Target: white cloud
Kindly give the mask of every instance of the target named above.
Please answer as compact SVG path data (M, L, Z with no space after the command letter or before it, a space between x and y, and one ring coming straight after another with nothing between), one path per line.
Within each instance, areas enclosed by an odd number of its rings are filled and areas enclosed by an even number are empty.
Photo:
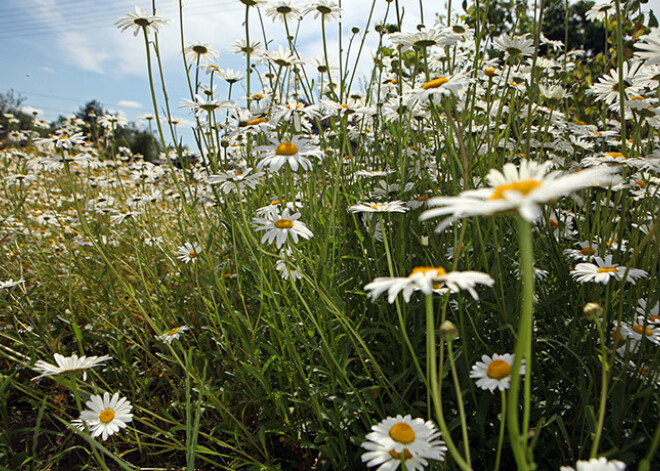
M117 106L125 108L139 109L143 107L144 106L140 103L135 101L129 100L119 100L117 104Z
M48 66L42 66L42 71L43 71L47 73L56 73L56 71L52 68Z

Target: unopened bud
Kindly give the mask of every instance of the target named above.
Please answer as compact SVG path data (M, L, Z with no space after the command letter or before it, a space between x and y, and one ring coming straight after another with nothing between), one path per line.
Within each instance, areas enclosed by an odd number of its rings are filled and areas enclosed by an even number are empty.
M440 337L448 341L452 341L458 338L459 334L458 330L454 324L451 321L447 320L442 323L439 329Z
M352 31L353 34L358 34L360 30L359 29L358 27L353 27L351 31Z
M583 309L583 313L586 318L590 320L596 320L601 316L603 312L603 308L599 304L594 302L590 302L585 305Z

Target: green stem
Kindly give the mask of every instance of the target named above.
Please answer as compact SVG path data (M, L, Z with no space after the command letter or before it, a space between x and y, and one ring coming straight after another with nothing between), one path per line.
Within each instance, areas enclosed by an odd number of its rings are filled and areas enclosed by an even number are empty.
M495 471L499 470L501 455L502 448L504 439L505 426L506 418L506 394L505 390L501 390L501 398L502 408L500 416L500 426L498 442L496 454Z
M442 434L442 437L446 444L449 452L462 470L467 471L472 469L470 465L463 458L452 439L444 417L439 393L440 387L438 380L436 334L433 310L433 295L429 294L425 296L426 318L426 334L429 370L430 374L429 382L431 386L432 399L435 415Z
M512 370L510 387L508 395L508 403L507 421L512 450L519 469L529 469L533 466L527 462L527 441L529 422L531 371L531 348L534 288L532 232L531 223L518 214L518 233L520 249L520 269L523 287L521 311L517 336L514 352L514 362ZM520 430L518 415L518 403L521 378L519 373L523 358L525 359L525 386L523 404L523 430Z
M154 119L157 125L162 148L163 152L167 153L167 147L165 142L164 135L161 124L159 116L158 109L154 87L153 80L153 75L152 71L150 49L147 31L145 26L143 29L147 58L148 73L150 89L154 111Z
M459 411L459 415L461 420L461 426L464 443L465 456L468 464L471 464L471 460L469 443L467 427L461 388L459 382L453 354L453 342L449 339L447 342L447 348L453 381L457 397Z
M601 346L601 364L602 368L601 383L600 404L596 431L590 454L590 458L595 458L597 453L601 436L605 413L607 400L607 396L609 381L609 367L607 359L607 350L605 342L605 336L601 319L596 319L595 321L598 330ZM605 306L609 306L607 302Z

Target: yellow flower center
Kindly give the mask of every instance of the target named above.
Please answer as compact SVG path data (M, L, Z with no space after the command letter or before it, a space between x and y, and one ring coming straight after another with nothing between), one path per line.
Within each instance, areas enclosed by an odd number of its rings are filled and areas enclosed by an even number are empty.
M261 117L247 122L245 125L248 126L256 125L264 123L268 122L267 121L265 118Z
M194 250L191 250L188 255L189 258L192 259L196 258L198 256L198 252Z
M391 438L397 442L401 443L406 444L412 443L415 439L415 435L414 431L411 426L406 423L402 422L398 422L390 429L389 434Z
M495 360L491 361L487 368L487 376L490 378L499 380L505 378L511 374L511 365L505 361L500 359Z
M592 255L596 253L596 250L590 247L583 247L579 252L584 255Z
M644 181L640 180L637 180L633 183L635 184L643 189L645 188L645 184Z
M624 340L624 338L622 334L620 333L618 329L614 329L612 330L613 340L622 341Z
M444 77L440 77L430 81L423 84L422 88L425 90L437 88L449 82L450 81L448 78Z
M652 336L653 332L651 328L647 327L645 328L643 325L639 324L633 327L633 331L637 333L638 334L646 336Z
M283 142L278 145L275 151L276 155L285 156L290 156L294 155L298 153L298 149L294 143L290 142Z
M382 208L386 206L385 204L376 203L371 205L370 208L376 211L378 211Z
M115 413L112 409L108 408L109 409L105 409L100 413L99 418L99 420L104 423L108 423L112 421L115 417Z
M576 125L585 126L587 123L581 120L579 120L575 122Z
M272 201L271 201L270 205L274 205L273 206L281 204L281 200L277 199L276 199Z
M615 159L625 159L625 155L620 152L610 152L606 155Z
M255 100L260 100L264 98L264 95L259 93L255 93L257 94L253 94L251 98Z
M167 332L167 335L172 336L177 334L180 330L180 328L173 328Z
M492 68L486 68L484 71L484 72L486 76L491 77L495 75L496 71L496 69L491 67Z
M402 457L401 456L402 454L404 455L406 460L408 460L412 458L412 454L410 452L407 448L404 448L403 453L397 453L393 448L389 453L394 459L397 459L401 461Z
M656 323L660 322L660 316L656 315L654 315L650 317L650 321Z
M615 267L600 267L597 271L597 273L606 273L617 272L619 268Z
M409 276L412 276L418 273L423 273L425 274L431 271L435 271L437 272L437 276L442 276L446 274L445 268L441 267L431 267L419 266L421 267L416 267L414 268Z
M294 222L292 220L286 219L280 219L274 222L274 224L276 228L281 229L290 229L294 226Z
M523 195L527 195L535 189L543 185L540 182L534 179L529 180L514 182L509 184L501 185L495 188L494 193L490 196L489 200L504 199L504 192L509 191L516 191L523 194Z
M549 219L549 224L553 230L557 228L559 224L557 220L552 219L550 221Z

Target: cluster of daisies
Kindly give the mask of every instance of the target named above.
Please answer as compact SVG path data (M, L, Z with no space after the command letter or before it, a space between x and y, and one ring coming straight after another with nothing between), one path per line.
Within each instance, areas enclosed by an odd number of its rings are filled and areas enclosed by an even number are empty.
M87 408L80 412L80 417L71 424L76 429L89 432L93 438L100 436L104 441L122 428L126 428L128 423L132 421L133 417L131 403L125 398L116 393L111 396L107 391L102 395L90 394L85 404ZM44 377L67 374L71 375L79 371L83 371L83 381L86 381L86 370L100 365L111 358L107 355L91 357L74 355L68 357L55 353L54 358L56 365L40 360L35 363L34 369L42 374L32 379L37 380ZM77 381L73 377L71 381Z
M605 210L624 197L641 205L632 225L620 213L615 220L637 239L653 236L660 185L660 153L651 139L623 140L628 118L647 131L660 129L659 101L660 33L656 30L636 40L634 56L599 79L588 91L617 118L591 125L565 113L561 102L570 96L561 74L564 67L575 67L585 51L566 51L563 43L540 36L548 54L534 58L534 39L529 35L492 37L487 50L478 52L473 30L460 21L407 32L381 33L384 44L399 52L423 52L426 70L415 70L404 77L396 72L397 55L379 51L375 55L377 88L360 91L340 87L339 69L327 56L306 61L297 50L246 41L236 41L232 49L253 64L263 89L236 100L232 93L247 77L242 73L216 65L220 53L209 44L199 41L187 44L183 55L201 81L181 106L193 115L200 144L198 158L184 169L151 163L121 147L112 159L102 160L80 120L66 119L51 136L30 132L9 134L10 142L29 144L0 150L3 183L9 196L0 194L2 250L16 273L0 284L2 294L37 286L36 275L21 263L21 251L46 253L62 273L74 257L93 259L94 249L122 249L139 233L140 247L174 272L197 273L207 259L213 270L228 275L223 250L232 251L229 241L203 243L215 229L176 231L184 214L215 228L238 219L245 239L259 246L264 257L274 257L277 274L285 281L305 283L305 249L334 229L328 221L347 220L351 230L386 251L397 220L407 220L421 231L433 220L439 238L447 228L470 225L470 219L513 214L538 229L548 229L562 249L562 262L573 280L587 288L644 283L650 272L628 262L635 248L629 240L595 236L585 229L591 210ZM474 303L496 283L489 272L448 270L443 260L461 257L473 248L448 247L427 266L409 265L402 276L378 276L361 288L374 303L384 294L391 305L401 296L409 304L416 295L452 297L467 291ZM447 447L432 422L397 414L373 426L364 443L363 462L382 471L398 469L421 470L432 460L443 461ZM104 440L133 420L131 402L117 394L90 395L74 426ZM643 344L660 345L660 305L653 298L639 300L634 313L611 332L623 357ZM287 25L307 19L329 22L338 20L343 12L334 1L316 0L303 5L289 0L240 0L247 10L264 8L266 16ZM482 354L469 371L478 388L491 392L508 390L513 376L526 373L525 362L514 372L514 354ZM55 365L40 360L34 367L44 377L88 370L111 358L55 355ZM150 37L166 26L167 20L139 9L116 21L119 29ZM448 155L453 145L439 127L475 137L460 173ZM623 463L602 458L576 464L577 471L626 469ZM468 160L486 162L502 155L506 162L482 175L472 175ZM106 115L96 121L107 137L127 122L120 116ZM543 124L515 130L528 138L525 145L511 133L498 131L528 118ZM155 336L170 345L190 328L183 324ZM314 214L336 187L332 219ZM588 16L600 22L612 13L612 3L594 6ZM396 142L385 129L404 125L408 143ZM604 202L581 201L579 194L598 190L608 195ZM538 103L528 100L528 85L541 74ZM162 162L183 164L184 152L164 153ZM470 132L463 133L455 116L471 113ZM584 211L576 213L561 206L569 197L581 202ZM227 83L227 97L219 95L214 79ZM84 220L101 229L93 236L85 232ZM76 191L64 191L63 179L73 179ZM549 270L534 270L539 279L557 275ZM447 50L452 50L452 68L447 67ZM421 247L429 246L428 236L419 238ZM617 86L623 76L623 95ZM303 77L318 75L312 83ZM21 211L13 210L20 199ZM35 120L35 130L44 126Z

